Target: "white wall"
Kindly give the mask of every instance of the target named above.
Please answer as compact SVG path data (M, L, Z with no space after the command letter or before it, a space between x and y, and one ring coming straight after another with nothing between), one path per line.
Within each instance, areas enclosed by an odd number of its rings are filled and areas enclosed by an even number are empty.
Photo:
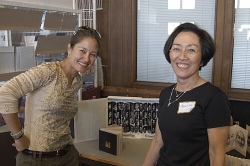
M5 1L20 2L32 4L35 4L48 6L55 7L64 8L73 9L73 0L3 0ZM0 4L1 4L1 0L0 0Z

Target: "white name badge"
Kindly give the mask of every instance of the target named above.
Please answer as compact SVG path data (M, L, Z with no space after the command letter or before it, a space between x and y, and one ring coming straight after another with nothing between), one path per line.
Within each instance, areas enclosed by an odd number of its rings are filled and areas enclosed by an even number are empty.
M192 101L188 102L179 102L179 108L177 113L190 113L195 106L196 102L197 101Z

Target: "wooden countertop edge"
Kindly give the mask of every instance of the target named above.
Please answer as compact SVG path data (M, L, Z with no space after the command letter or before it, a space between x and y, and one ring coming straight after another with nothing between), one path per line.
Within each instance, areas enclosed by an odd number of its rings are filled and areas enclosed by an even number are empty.
M108 164L120 166L130 166L132 165L124 164L125 163L120 163L109 160L102 158L97 157L95 156L84 154L80 154L81 157L95 161L96 161Z

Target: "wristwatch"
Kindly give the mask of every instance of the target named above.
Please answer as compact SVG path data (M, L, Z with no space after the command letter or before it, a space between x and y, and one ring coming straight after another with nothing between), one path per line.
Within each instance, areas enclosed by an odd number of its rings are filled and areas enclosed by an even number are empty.
M18 133L14 134L10 133L10 135L11 135L13 139L17 140L21 138L23 136L24 132L24 130L22 126L21 129Z

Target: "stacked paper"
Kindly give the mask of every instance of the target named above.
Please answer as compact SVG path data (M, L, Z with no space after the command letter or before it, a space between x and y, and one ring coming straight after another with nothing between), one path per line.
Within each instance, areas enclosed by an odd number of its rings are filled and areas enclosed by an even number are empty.
M7 47L8 46L4 47L0 47L0 57L1 61L0 62L0 74L4 73L8 73L13 72L15 71L14 58L14 48L13 46Z
M34 46L24 46L22 47L16 47L16 71L24 71L30 69L30 68L35 66L35 61Z

